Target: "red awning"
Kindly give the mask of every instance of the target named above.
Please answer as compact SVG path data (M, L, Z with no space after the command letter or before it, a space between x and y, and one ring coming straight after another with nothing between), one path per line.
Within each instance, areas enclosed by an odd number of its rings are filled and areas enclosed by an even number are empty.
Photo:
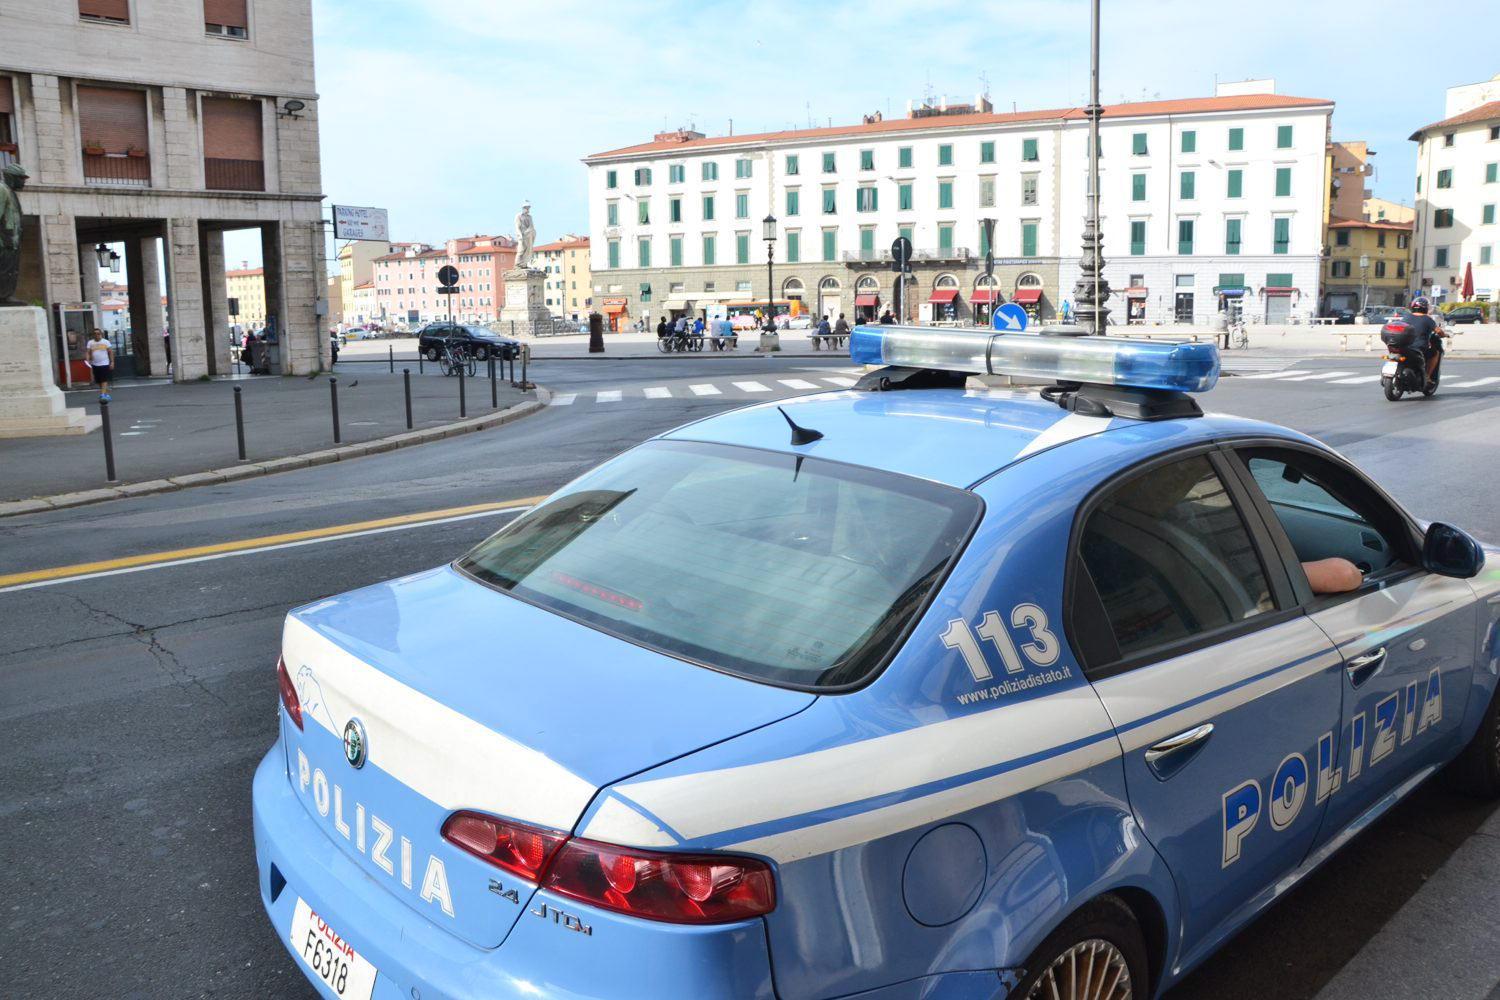
M988 288L976 289L971 293L970 302L976 304L986 304L995 301L996 294L995 290Z
M1145 287L1127 287L1124 292L1126 298L1148 298L1148 289Z
M1038 288L1021 288L1016 290L1012 297L1013 302L1024 305L1036 304L1039 300L1042 294L1042 289Z
M877 294L860 294L855 296L855 307L874 307L878 304L879 298Z
M625 303L606 303L604 306L604 311L609 314L623 313L626 309Z
M1274 296L1300 294L1300 290L1293 287L1267 287L1263 289L1265 295Z
M929 302L934 303L945 304L954 301L958 294L958 288L939 288L932 291Z

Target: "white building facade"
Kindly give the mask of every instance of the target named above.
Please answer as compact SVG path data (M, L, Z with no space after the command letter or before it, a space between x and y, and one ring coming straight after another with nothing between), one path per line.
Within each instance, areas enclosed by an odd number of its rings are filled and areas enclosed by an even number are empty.
M1417 131L1410 138L1418 143L1413 261L1414 284L1439 301L1461 298L1466 270L1472 269L1473 298L1494 302L1500 289L1500 175L1500 76L1481 83L1448 89L1444 119Z
M606 313L647 320L720 303L763 304L772 296L781 309L869 320L894 303L891 243L901 235L913 242L915 286L906 297L906 317L927 321L986 322L992 300L1019 302L1040 318L1051 318L1072 295L1086 206L1088 124L1080 109L994 114L982 98L974 106L917 108L909 117L834 128L712 138L689 132L659 133L652 142L587 157L594 294ZM1331 102L1258 92L1108 107L1100 129L1102 213L1114 322L1125 323L1128 307L1140 322L1204 321L1233 300L1254 317L1278 319L1288 312L1308 314L1317 302ZM763 226L774 215L773 273L768 279ZM995 254L995 280L984 277L985 252Z

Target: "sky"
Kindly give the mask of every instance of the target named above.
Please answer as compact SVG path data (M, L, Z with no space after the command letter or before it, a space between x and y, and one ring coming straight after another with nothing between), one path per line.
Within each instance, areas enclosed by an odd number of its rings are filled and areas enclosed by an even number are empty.
M587 229L584 155L646 140L665 127L692 126L710 135L856 122L867 112L904 115L907 101L930 95L964 103L987 90L998 110L1068 107L1087 103L1089 12L1087 0L931 0L914 4L883 0L545 0L313 0L324 190L329 202L388 208L393 239L438 243L453 235L510 232L521 201L530 200L539 243ZM1263 0L1235 6L1201 0L1102 0L1101 93L1104 102L1212 95L1216 80L1274 77L1279 93L1332 99L1334 139L1366 139L1376 152L1373 193L1410 204L1415 170L1414 130L1443 117L1444 89L1500 73L1500 57L1481 40L1500 35L1500 4L1493 0L1367 1L1359 5L1303 0ZM257 246L229 246L230 260L258 258ZM1410 51L1405 40L1430 27L1433 38Z

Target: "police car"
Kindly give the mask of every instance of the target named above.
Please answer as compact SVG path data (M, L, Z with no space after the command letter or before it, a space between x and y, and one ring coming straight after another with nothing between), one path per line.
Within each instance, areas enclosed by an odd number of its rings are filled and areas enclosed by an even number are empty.
M1157 996L1414 787L1441 769L1476 795L1500 793L1496 689L1500 580L1473 539L1447 524L1422 525L1334 451L1281 426L1202 413L1194 397L1219 377L1213 346L873 326L854 331L851 357L879 368L854 389L729 411L665 434L584 475L450 565L311 604L286 618L280 663L280 737L254 777L254 820L262 902L299 968L325 997L431 1000L456 997L1121 998ZM966 390L964 375L990 371L1051 383L1043 391Z

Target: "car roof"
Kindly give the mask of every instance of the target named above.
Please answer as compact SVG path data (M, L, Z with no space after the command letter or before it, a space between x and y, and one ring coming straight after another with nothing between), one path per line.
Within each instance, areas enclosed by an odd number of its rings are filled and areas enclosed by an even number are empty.
M703 441L803 454L898 473L962 488L970 487L1019 459L1081 438L1133 428L1132 438L1138 443L1142 434L1171 448L1185 438L1257 434L1301 439L1301 435L1271 424L1234 418L1201 417L1148 421L1070 413L1028 389L977 390L951 388L874 392L847 390L758 404L715 415L663 434L664 439ZM823 433L822 439L793 448L788 425L779 408L801 426Z

